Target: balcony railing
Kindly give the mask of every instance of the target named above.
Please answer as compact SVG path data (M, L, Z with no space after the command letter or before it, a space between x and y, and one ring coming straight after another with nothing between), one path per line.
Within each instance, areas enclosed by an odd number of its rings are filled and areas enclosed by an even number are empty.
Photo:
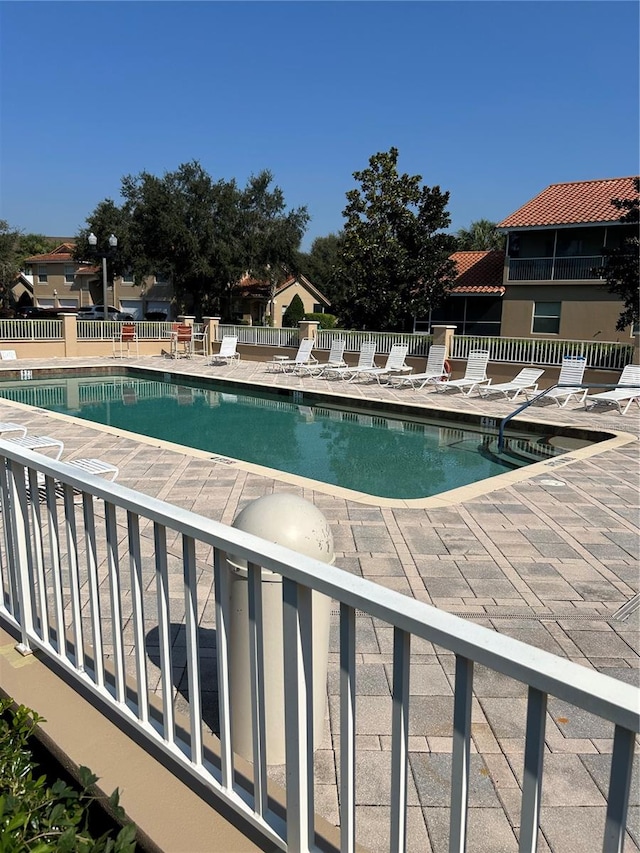
M604 266L607 258L598 254L597 256L529 258L510 258L508 265L508 281L567 281L601 279L601 275L593 270L598 270Z
M314 850L312 590L336 600L339 610L340 695L339 812L342 851L356 849L356 614L366 614L393 629L390 847L396 853L405 849L407 831L411 641L428 642L455 655L449 850L466 851L474 664L479 664L528 686L520 824L520 851L536 850L542 793L548 696L556 697L613 724L614 731L604 837L597 840L587 822L575 849L620 851L624 844L635 737L640 728L640 693L637 688L475 624L344 571L121 486L91 476L0 440L0 614L19 634L21 651L37 650L60 667L101 709L117 714L137 731L137 740L162 751L168 764L213 791L279 849L300 853ZM271 810L267 793L264 692L265 667L263 645L262 566L282 577L285 682L283 699L287 730L285 819ZM230 701L230 627L232 619L225 551L247 561L250 702L254 753L252 786L241 785L230 733L237 710ZM201 626L215 614L219 753L213 756L204 745L213 703L202 701L207 686L200 646ZM188 720L179 726L174 703L175 621L184 635ZM152 681L147 651L151 644L156 651L161 712L151 704Z

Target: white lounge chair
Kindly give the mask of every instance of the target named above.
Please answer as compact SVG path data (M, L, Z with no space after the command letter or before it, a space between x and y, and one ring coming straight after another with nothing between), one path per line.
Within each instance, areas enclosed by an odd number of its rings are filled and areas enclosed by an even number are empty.
M312 355L312 351L315 341L311 338L306 338L301 341L296 356L292 359L275 357L272 361L267 363L267 370L271 372L291 372L296 368L309 362L316 363L317 360Z
M0 435L9 432L20 432L23 437L27 432L27 428L20 424L13 422L0 422Z
M589 409L598 404L612 404L616 405L621 415L626 414L633 401L640 407L640 365L626 365L619 378L617 388L585 397L584 402L585 409ZM623 411L622 403L626 403Z
M237 351L238 336L224 335L221 343L219 352L212 356L211 365L227 364L237 365L240 359L240 355Z
M426 383L440 382L449 376L445 369L446 353L446 347L442 345L430 346L425 371L422 373L389 377L389 382L392 386L397 387L409 386L422 389Z
M491 380L486 376L486 370L489 357L489 351L485 350L471 350L469 354L464 375L461 379L438 383L434 385L436 391L445 391L453 389L459 389L468 396L479 386L490 384Z
M346 344L346 340L334 338L332 341L328 358L326 362L318 362L314 364L306 364L294 369L298 374L320 377L326 369L346 367L346 364L343 357Z
M392 346L387 358L385 365L381 367L373 367L354 368L352 375L350 377L349 381L353 381L362 377L371 379L375 378L380 385L380 378L393 373L404 373L411 372L412 368L406 364L405 360L408 352L408 345L403 345L397 344Z
M48 436L26 435L14 438L6 437L5 441L23 448L36 451L41 451L47 448L55 448L56 452L55 459L59 460L64 449L64 445L62 441Z
M375 362L376 346L375 342L368 341L361 344L358 362L356 366L346 366L334 368L327 368L322 375L326 378L347 379L357 371L361 369L376 367Z
M579 403L583 403L589 389L577 387L582 383L586 365L586 358L582 356L565 356L562 360L561 368L557 385L565 387L557 387L550 389L541 400L551 399L560 407L565 407L574 396ZM527 400L533 392L529 389L524 389L524 393Z
M538 380L544 374L544 369L523 368L511 381L490 385L478 387L479 395L485 397L494 393L502 393L508 400L510 392L514 392L511 399L515 400L519 394L527 389L534 393L538 391Z

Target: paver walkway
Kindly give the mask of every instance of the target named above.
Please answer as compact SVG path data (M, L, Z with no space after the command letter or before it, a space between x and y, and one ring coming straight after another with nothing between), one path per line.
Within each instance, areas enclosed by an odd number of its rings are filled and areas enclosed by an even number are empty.
M121 465L119 483L229 524L249 501L274 491L292 491L315 503L331 523L339 567L620 679L639 684L639 612L622 622L613 614L638 591L638 459L640 423L633 407L625 418L614 411L535 405L526 411L526 420L629 433L629 440L612 449L554 467L536 475L449 505L419 508L349 500L308 484L299 486L230 465L100 431L88 424L71 424L39 410L19 413L8 403L0 401L0 420L21 420L29 429L65 439L65 458L96 455ZM526 694L524 686L478 667L475 681L469 850L494 853L517 850ZM551 699L547 725L541 851L585 853L584 838L601 838L612 731L592 716ZM413 646L410 717L409 851L447 851L452 699L454 656L422 642ZM373 851L388 849L388 820L391 713L391 629L367 617L358 618L357 790L359 841ZM244 361L237 367L206 367L203 358L176 361L144 357L130 362L163 370L370 399L393 400L498 419L513 410L511 402L426 391L394 390L372 383L341 383L266 372L264 363ZM317 809L337 824L336 751L339 741L337 648L334 630L329 675L329 711L325 741L316 754ZM626 851L640 849L637 776ZM113 364L112 359L59 360L59 366ZM44 362L21 360L20 367L37 368ZM282 780L282 768L273 771Z

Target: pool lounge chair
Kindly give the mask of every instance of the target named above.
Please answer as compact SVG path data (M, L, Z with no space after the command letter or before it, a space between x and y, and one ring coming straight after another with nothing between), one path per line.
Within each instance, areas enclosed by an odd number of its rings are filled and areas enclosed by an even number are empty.
M342 339L333 339L327 361L323 362L317 362L310 364L303 364L293 370L301 376L305 375L319 377L328 369L345 367L346 363L343 357L346 344L346 340Z
M347 379L360 369L376 367L375 363L376 345L374 341L368 341L361 344L358 362L356 366L346 366L334 368L327 368L323 373L324 378Z
M489 357L489 351L483 350L473 350L469 352L464 378L456 380L450 380L446 382L436 383L434 386L437 391L445 391L453 389L459 389L468 396L478 387L484 385L489 385L491 381L486 374L486 369Z
M395 387L401 387L408 386L421 389L428 383L440 382L449 376L445 369L446 353L446 348L442 345L430 346L425 370L423 373L394 376L389 376L389 384Z
M587 395L584 400L584 409L590 409L599 404L614 404L621 415L626 414L633 401L640 407L640 365L625 365L618 382L618 387L610 390L592 395ZM623 411L622 403L626 403Z
M551 399L560 407L565 407L574 396L579 403L583 403L589 388L580 388L586 367L586 358L582 356L565 356L562 360L561 370L558 379L558 385L563 387L556 387L551 389L541 398L542 400ZM536 392L525 388L524 393L527 399Z
M509 399L509 394L513 391L513 395L510 399L515 400L521 392L526 389L536 393L538 389L538 380L544 374L544 369L523 368L511 381L486 386L482 386L478 388L479 395L485 397L494 393L499 393L503 394L505 398Z
M293 372L294 369L309 362L316 363L317 360L312 355L312 350L316 341L311 338L306 338L300 342L297 354L294 359L275 357L272 361L267 363L267 371L274 372Z
M240 359L240 355L237 351L238 336L224 335L218 353L214 354L210 363L211 366L225 364L237 365Z
M385 365L381 367L370 367L354 368L352 375L350 377L349 381L354 381L361 378L370 379L375 378L380 385L380 378L393 373L404 373L411 372L412 368L406 364L405 360L408 352L408 345L403 345L397 344L392 346L387 358Z

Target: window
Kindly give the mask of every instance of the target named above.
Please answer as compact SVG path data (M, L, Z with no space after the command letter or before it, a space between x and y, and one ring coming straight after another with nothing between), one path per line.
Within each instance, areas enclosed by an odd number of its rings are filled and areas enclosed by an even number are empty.
M132 270L126 270L122 275L122 283L128 285L134 285L134 276Z
M73 284L75 280L75 266L72 264L64 264L64 278L66 284Z
M325 310L323 305L314 303L313 308L313 313L325 313Z
M533 312L532 333L558 334L560 328L561 302L535 302Z
M37 269L38 281L40 283L47 283L48 279L47 270L47 265L39 265Z
M164 285L170 283L170 279L167 273L161 271L157 271L155 275L155 283L159 285Z
M455 295L447 298L443 304L437 308L432 310L428 324L423 321L417 321L415 325L415 331L431 331L431 326L435 324L455 325L457 335L500 335L502 307L502 296L488 294L480 296Z

